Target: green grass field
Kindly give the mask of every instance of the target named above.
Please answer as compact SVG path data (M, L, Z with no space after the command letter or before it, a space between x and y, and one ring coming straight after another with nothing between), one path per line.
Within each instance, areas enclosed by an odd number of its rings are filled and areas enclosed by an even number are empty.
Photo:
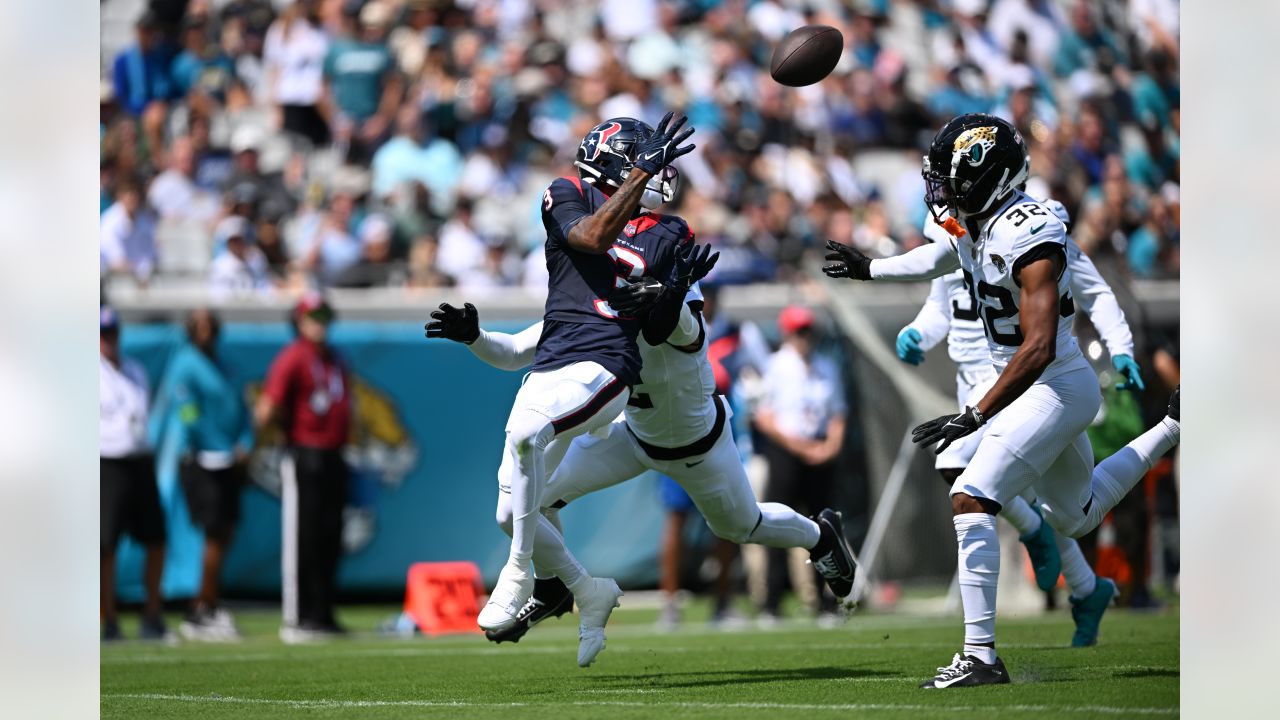
M131 641L101 648L101 709L103 718L446 717L475 718L769 718L847 715L884 717L953 718L960 712L1003 718L1177 716L1179 696L1178 613L1143 614L1112 610L1104 622L1101 645L1088 649L1070 649L1071 621L1065 612L1031 618L1000 619L1000 649L1014 680L1013 685L925 692L915 686L960 647L960 621L956 618L923 618L900 615L855 615L840 627L824 630L801 620L776 629L717 632L692 619L679 632L654 632L654 611L618 610L610 624L608 647L590 669L576 667L576 620L568 616L545 623L516 645L493 646L480 635L434 639L388 639L369 633L322 645L284 646L276 638L277 614L262 611L238 615L246 641L233 645L182 644L174 648ZM355 629L372 628L393 609L358 607L341 615Z

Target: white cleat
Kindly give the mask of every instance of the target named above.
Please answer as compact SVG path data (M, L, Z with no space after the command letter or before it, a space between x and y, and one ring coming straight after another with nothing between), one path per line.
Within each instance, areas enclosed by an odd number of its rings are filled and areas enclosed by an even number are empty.
M580 667L588 667L605 647L605 626L614 608L619 606L619 599L623 594L616 582L608 578L593 578L588 589L575 595L580 618L580 642L578 654L578 663Z
M532 595L534 587L534 577L528 570L507 565L503 568L496 586L487 603L478 616L478 624L483 630L494 631L504 630L515 624L520 610Z

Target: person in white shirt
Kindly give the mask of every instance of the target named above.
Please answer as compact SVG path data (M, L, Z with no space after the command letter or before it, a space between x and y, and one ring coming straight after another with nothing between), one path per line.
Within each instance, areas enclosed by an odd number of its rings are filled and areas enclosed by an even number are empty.
M275 288L270 278L267 259L260 249L253 242L253 230L248 220L239 216L230 216L222 220L215 230L215 245L224 246L224 251L214 259L210 267L209 284L210 293L218 299L236 296L245 296L271 292Z
M157 251L155 239L155 222L149 210L144 206L142 191L136 183L126 180L118 188L116 201L102 215L100 221L100 275L125 274L134 276L139 282L144 282L153 274L157 261Z
M304 136L317 146L327 145L330 135L328 123L321 109L321 101L323 94L323 62L328 51L329 39L319 27L320 3L316 0L301 0L288 8L268 30L264 42L264 56L268 89L272 101L281 108L282 125L285 130Z
M156 482L154 460L148 438L149 387L145 371L137 362L121 357L119 345L119 321L114 309L103 307L100 311L100 555L101 585L100 608L103 624L103 641L121 640L116 607L116 549L121 534L127 533L146 548L144 571L145 600L140 635L144 639L164 639L169 636L162 615L160 585L165 553L165 523Z
M762 499L788 505L803 514L815 514L830 503L835 477L834 461L842 449L847 411L839 370L829 358L815 354L815 316L810 308L792 304L780 313L778 322L783 338L782 347L771 356L763 378L764 392L754 418L757 429L768 439L763 452L769 466L769 480ZM784 587L787 565L785 552L770 549L768 567L768 589L763 609L764 614L776 616ZM836 609L832 599L824 595L815 599L818 611L829 612ZM802 586L804 594L814 597L818 593Z
M195 151L190 137L183 136L174 140L169 150L166 169L153 180L147 194L148 201L162 220L185 220L208 222L216 215L218 200L216 196L196 185L194 181L195 165Z

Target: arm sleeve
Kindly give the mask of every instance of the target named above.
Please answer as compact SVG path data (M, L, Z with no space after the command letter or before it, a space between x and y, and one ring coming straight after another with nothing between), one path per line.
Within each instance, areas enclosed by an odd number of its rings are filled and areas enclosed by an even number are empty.
M915 318L908 326L916 329L922 335L921 348L927 352L947 337L952 317L946 280L940 277L932 280L929 294L924 304Z
M1119 355L1134 355L1133 335L1112 289L1099 272L1089 257L1071 242L1067 250L1068 263L1071 273L1071 289L1073 295L1098 332L1112 357Z
M476 341L467 346L475 356L490 365L503 370L517 370L532 364L535 351L543 329L543 323L539 322L514 335L505 333L491 332L482 329Z
M932 243L920 246L906 253L888 258L872 260L870 264L871 277L876 280L900 281L904 282L911 281L926 280L938 277L959 268L959 260L953 245L949 243Z
M550 241L558 245L567 247L569 231L584 218L591 214L578 181L565 178L558 178L551 183L543 194L541 210L542 218Z

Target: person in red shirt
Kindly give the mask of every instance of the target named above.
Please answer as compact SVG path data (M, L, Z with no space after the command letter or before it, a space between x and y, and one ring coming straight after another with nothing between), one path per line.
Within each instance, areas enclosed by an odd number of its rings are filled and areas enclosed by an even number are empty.
M333 310L319 293L310 293L301 297L292 315L298 338L281 350L272 363L253 414L259 428L279 421L290 449L281 467L283 527L282 572L284 625L280 636L287 642L298 642L344 632L334 616L337 568L341 553L342 520L350 471L341 453L348 437L352 409L347 370L327 342L328 328L334 317Z

